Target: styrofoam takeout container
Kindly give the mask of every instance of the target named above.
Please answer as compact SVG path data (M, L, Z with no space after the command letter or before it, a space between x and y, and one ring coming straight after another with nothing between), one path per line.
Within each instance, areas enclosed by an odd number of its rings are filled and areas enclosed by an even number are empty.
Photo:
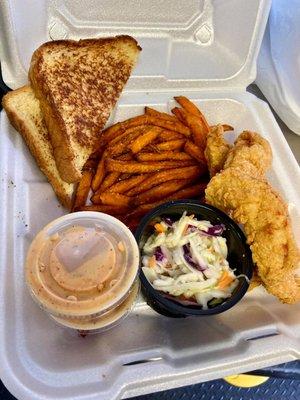
M121 325L108 332L83 339L66 332L47 317L33 302L25 287L23 270L24 260L29 244L37 232L47 223L65 212L58 204L52 191L34 162L21 138L9 124L6 115L2 111L0 131L1 189L0 194L1 214L0 323L0 375L4 383L17 398L26 400L55 399L82 400L122 398L213 379L300 358L300 305L284 305L260 288L246 295L240 303L224 314L200 319L171 320L154 313L141 298L134 310ZM129 34L137 38L143 48L139 62L109 122L116 122L142 112L145 104L167 112L174 106L173 95L187 95L199 105L211 124L222 122L234 125L235 131L226 135L232 141L242 129L256 130L270 141L274 153L273 168L267 177L289 203L294 230L299 243L300 233L299 168L268 106L254 96L246 92L246 86L255 80L256 72L256 59L267 19L270 5L270 0L185 1L175 0L130 1L108 0L87 2L54 0L32 1L11 0L1 2L0 23L2 68L6 84L14 89L27 81L27 70L32 52L40 44L48 39L72 38Z
M273 0L269 19L264 37L258 59L258 72L256 80L257 84L268 100L271 105L279 116L293 132L300 135L300 87L298 83L300 72L300 49L298 45L300 38L300 5L298 0L289 0L288 6L286 0Z

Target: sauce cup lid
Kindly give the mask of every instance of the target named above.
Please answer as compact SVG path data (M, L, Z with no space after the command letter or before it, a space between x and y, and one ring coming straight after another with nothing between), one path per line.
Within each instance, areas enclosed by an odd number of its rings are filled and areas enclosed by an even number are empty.
M26 260L26 281L32 295L41 307L54 316L61 317L89 318L98 316L116 307L125 299L137 276L139 263L139 251L135 238L127 227L117 219L104 213L83 211L66 215L51 222L40 231L31 243Z
M80 333L86 333L91 334L103 332L116 326L120 323L127 317L134 306L139 292L140 285L138 279L132 287L128 295L122 303L112 310L110 310L99 317L93 318L80 319L76 318L68 318L58 317L51 315L51 318L55 320L55 322L64 327L69 328L80 331Z

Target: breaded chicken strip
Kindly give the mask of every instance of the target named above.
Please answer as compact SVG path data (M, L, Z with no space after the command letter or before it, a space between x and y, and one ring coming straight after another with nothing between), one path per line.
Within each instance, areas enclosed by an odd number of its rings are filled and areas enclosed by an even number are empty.
M213 176L222 169L223 169L224 163L227 157L229 151L231 147L224 139L224 129L222 125L217 125L212 127L209 132L207 136L207 140L205 152L205 157L207 161L209 172L211 177Z
M252 253L253 260L257 267L257 274L268 291L279 298L283 303L294 303L300 300L300 281L297 269L299 265L300 255L293 237L287 206L281 197L268 183L264 178L264 173L270 165L272 156L268 142L255 133L249 132L243 132L236 141L234 146L230 151L225 162L223 171L212 178L205 192L207 202L225 211L237 222L243 224Z
M272 151L268 141L263 138L257 133L248 131L243 131L238 137L234 143L234 145L228 153L225 163L223 164L223 168L233 167L237 169L243 169L243 172L247 173L254 177L259 177L263 178L267 170L271 167L272 159Z

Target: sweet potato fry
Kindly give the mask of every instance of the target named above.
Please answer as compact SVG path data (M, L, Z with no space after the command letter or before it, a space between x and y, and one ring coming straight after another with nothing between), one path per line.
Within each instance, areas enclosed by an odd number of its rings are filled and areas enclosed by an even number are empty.
M116 143L112 144L109 144L107 149L107 153L110 157L114 156L115 157L121 155L126 152L128 151L128 147L130 146L131 142L134 142L136 138L137 138L143 133L145 128L138 127L134 127L130 132L126 131L127 135L121 140Z
M171 121L178 122L176 118L176 117L173 116L163 112L158 111L152 108L146 106L145 109L145 114L151 116L156 117L161 119L165 119Z
M171 115L161 112L149 107L145 107L145 115L140 115L116 124L102 132L101 142L96 153L91 156L83 169L84 177L79 185L74 210L90 210L108 213L115 216L127 224L131 229L135 229L141 216L157 205L166 201L192 197L199 198L204 193L205 183L197 183L207 171L207 165L204 155L203 149L206 143L206 135L210 128L205 118L199 109L189 100L182 96L175 98L183 108L176 108L172 110L175 115ZM91 187L94 193L90 200L94 204L86 206L86 200ZM222 129L227 130L233 129L228 125L224 125Z
M171 181L162 183L138 195L134 198L134 205L139 205L145 203L151 202L164 198L169 195L179 190L185 186L189 184L189 180L185 179L177 179Z
M86 170L84 171L83 171L81 179L77 187L74 204L73 206L73 210L75 210L80 207L85 205L90 189L91 184L93 177L93 171L91 170Z
M204 155L204 151L203 149L199 147L191 141L187 140L184 147L185 152L198 161L203 165L206 165L206 160Z
M205 148L206 144L206 138L209 131L209 128L207 129L201 117L192 114L181 108L180 113L182 118L185 125L187 126L191 129L194 142L201 148Z
M103 145L108 143L122 134L129 128L144 125L148 123L149 116L147 115L140 115L126 120L122 122L117 123L106 129L102 132L102 137L101 135L102 143Z
M165 163L169 163L170 167L169 165L169 169L174 168L185 167L189 166L193 166L197 165L197 162L191 157L190 159L180 160L171 160L161 161L161 163ZM155 162L149 161L143 161L145 162L141 162L141 164L146 164L151 165ZM158 160L157 162L159 162Z
M97 150L97 151L90 155L89 159L86 162L83 168L83 171L87 170L91 170L95 172L96 169L99 162L99 160L103 152L103 148L102 147Z
M104 179L102 183L98 189L94 196L103 192L110 188L119 178L120 175L122 175L118 172L110 172L112 173L108 173L108 174Z
M99 188L105 176L106 171L105 170L105 166L106 152L104 152L98 164L96 172L93 178L91 187L94 192Z
M184 139L185 137L185 136L177 132L167 130L163 130L160 134L158 138L157 139L158 142L170 141L171 140Z
M157 151L163 151L180 150L185 145L186 139L175 139L177 140L172 140L159 143L153 145L153 148Z
M175 168L170 170L166 170L156 173L152 174L140 184L126 193L129 196L134 196L147 190L161 183L180 178L181 179L188 179L192 180L202 175L202 171L200 166L193 166L189 167Z
M120 122L119 122L107 128L103 131L101 136L102 144L105 145L113 140L118 138L121 134L123 134L126 129L127 128L125 124Z
M146 174L166 169L176 168L180 166L184 166L191 165L192 160L172 161L150 162L144 162L144 163L133 161L123 161L115 160L110 158L106 160L106 165L107 171L111 172L115 171L116 172L125 172L133 174L146 173Z
M116 124L108 128L102 132L101 141L102 139L102 146L108 143L115 138L125 132L126 129L138 126L145 125L151 125L158 126L163 128L181 133L186 136L190 136L191 133L189 129L181 123L177 121L173 121L159 118L145 114L146 115L141 115Z
M172 160L190 160L191 156L184 152L172 151L163 151L159 153L140 153L135 157L140 161L153 161Z
M142 204L135 208L129 213L127 214L125 222L128 227L129 222L133 220L133 221L143 216L148 212L154 208L158 205L164 203L162 202L166 202L163 200L162 200L152 203L148 203Z
M119 178L119 182L120 181L130 178L130 176L133 174L126 173L122 173Z
M132 212L128 213L125 220L128 221L134 220L142 217L148 212L159 205L169 201L175 200L186 199L197 198L203 194L205 189L207 185L206 183L199 183L182 189L172 194L164 199L159 200L155 202L142 204L135 208Z
M122 193L126 192L127 188L127 182L125 185L124 181L125 182L132 179L133 178L132 176L128 179L117 182L115 180L115 183L105 187L103 191L103 183L97 191L91 198L92 203L95 204L101 204L102 202L101 196L102 194L107 192ZM118 172L110 172L108 176L113 174L117 174L120 175L120 173ZM139 181L142 182L145 177L144 175L142 180L140 177ZM134 178L139 177L143 175L141 175L135 175ZM132 184L130 188L131 188L135 187ZM105 179L104 184L106 181ZM115 188L116 185L116 190Z
M171 111L177 118L177 119L183 123L184 123L184 119L182 115L182 110L184 110L178 107L174 107Z
M131 132L136 131L137 128L142 129L140 130L151 128L151 125L139 125L138 127L134 126L135 127L130 127L124 130L125 131L108 142L107 145L112 147L116 145L119 142L127 138L127 137Z
M102 204L117 206L129 207L132 202L132 198L128 196L122 194L106 191L108 192L101 193L99 197L99 200L100 198ZM94 198L92 202L95 202Z
M93 159L99 160L103 153L105 149L102 145L103 144L99 144L99 147L91 154L89 158L95 160Z
M187 98L183 96L177 96L179 97L174 97L174 98L187 112L192 114L201 118L205 126L207 131L209 130L209 125L204 115L198 107Z
M171 200L162 199L155 202L142 204L132 210L131 212L126 215L125 220L126 225L129 226L130 221L134 221L138 219L140 220L143 216L156 207ZM171 196L172 197L175 195Z
M180 133L185 136L190 137L191 133L190 129L188 128L180 122L178 121L172 121L161 119L154 117L150 117L149 115L148 119L148 123L162 128Z
M78 207L79 208L75 211L96 211L106 213L114 216L128 213L129 208L126 206L119 206L96 204L98 205L90 205Z
M94 159L89 158L86 162L82 169L82 171L90 170L95 172L96 169L98 164L99 160L98 161L95 157Z
M132 160L133 158L133 157L131 153L126 153L121 155L120 155L116 157L117 160L128 161Z
M93 194L90 199L93 204L96 205L102 204L102 202L100 197L102 193L103 192L99 190L100 188L98 190L98 191Z
M108 189L110 192L114 192L122 194L123 193L127 192L131 189L140 184L147 178L147 174L143 175L134 175L130 177L127 179L117 182Z
M197 116L200 116L200 118L202 114L196 105L187 98L184 96L177 96L173 98L177 101L177 103L181 105L181 107L187 111L188 112Z
M152 143L159 135L162 131L162 129L154 126L137 137L135 138L129 146L129 147L134 155L135 154L139 152L146 146Z
M184 199L193 198L199 197L203 193L207 186L207 182L201 182L194 185L185 188L178 191L172 195L167 197L166 199L167 201L174 200Z

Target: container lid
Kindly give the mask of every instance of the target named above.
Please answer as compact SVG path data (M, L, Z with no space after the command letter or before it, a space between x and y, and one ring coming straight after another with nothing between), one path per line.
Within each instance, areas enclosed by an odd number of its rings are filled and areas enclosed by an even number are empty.
M144 91L189 89L191 90L244 88L254 80L256 75L256 59L263 35L270 7L271 0L253 0L249 1L231 0L224 1L202 0L150 0L127 0L108 0L83 2L78 0L37 0L33 1L15 0L3 0L0 5L1 62L4 82L13 89L27 83L27 72L33 51L42 43L50 40L113 36L120 34L128 34L136 38L143 49L137 66L124 91Z
M98 316L120 304L127 295L137 275L139 259L139 253L137 244L133 236L127 227L115 218L102 213L90 212L80 212L61 217L47 225L34 239L29 249L26 262L26 278L28 286L33 296L40 306L53 315L79 318L84 317L89 318Z
M299 84L300 68L300 50L299 46L300 38L300 9L298 0L290 0L287 7L287 0L273 0L270 16L263 42L258 61L258 74L256 80L257 84L279 116L291 130L300 136L300 88Z
M136 281L125 300L114 309L107 312L99 317L93 318L77 319L79 318L66 318L51 316L59 325L77 330L88 333L99 333L105 331L114 327L120 323L124 318L128 316L133 307L138 295L140 283Z

